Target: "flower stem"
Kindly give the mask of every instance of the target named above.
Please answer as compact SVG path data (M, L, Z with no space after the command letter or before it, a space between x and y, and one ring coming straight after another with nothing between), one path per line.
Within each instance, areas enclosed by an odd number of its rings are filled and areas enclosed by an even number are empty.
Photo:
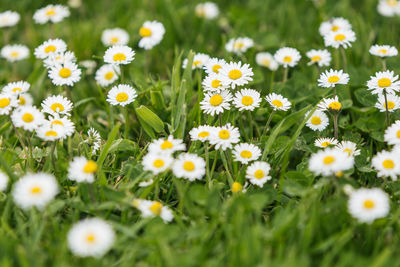
M345 51L343 47L340 48L343 62L343 67L345 72L347 72L347 60Z
M210 173L209 164L209 153L208 142L205 142L204 145L205 151L206 167L206 184L209 189L211 189L212 185Z
M387 94L386 90L383 90L384 97L385 101L385 105L386 121L386 125L389 126L390 124L390 116L388 108Z
M265 135L267 132L269 128L269 125L271 121L274 114L275 114L275 110L273 110L270 115L264 128L262 136L266 136Z
M289 67L285 67L287 68L284 68L284 75L282 83L286 83L286 82L288 78L288 73Z
M55 174L56 172L57 174L57 170L55 162L55 152L57 144L57 141L53 141L53 142L50 154L51 159Z
M383 71L386 71L386 62L385 58L382 58L382 65Z
M275 72L273 71L272 70L270 77L270 84L269 93L271 93L273 91L274 77Z
M124 135L125 139L128 139L129 133L129 122L128 109L127 107L124 108L125 110L124 109L125 113L125 130Z
M333 115L334 127L334 138L337 139L338 139L338 113L336 113Z

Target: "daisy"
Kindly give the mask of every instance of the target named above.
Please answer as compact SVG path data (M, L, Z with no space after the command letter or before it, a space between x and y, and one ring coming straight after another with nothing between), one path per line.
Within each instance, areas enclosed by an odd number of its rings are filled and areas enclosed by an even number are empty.
M321 150L314 154L312 154L309 160L309 169L317 175L324 175L322 176L334 175L339 172L347 170L352 168L354 164L354 158L352 157L349 158L346 153L339 150L335 148L326 148L325 150Z
M49 55L57 53L62 53L66 51L67 47L66 43L63 40L59 39L49 39L35 49L34 54L36 58L40 59L44 59L48 57Z
M314 131L323 131L329 124L329 119L327 115L323 112L318 110L316 110L311 116L306 123L306 126L313 130ZM308 117L309 112L307 112L305 116L306 117Z
M276 71L278 69L279 65L275 60L273 55L267 52L260 52L256 54L256 63L261 66L264 67L268 68L272 71Z
M211 2L203 2L205 3L200 3L196 5L195 10L196 16L201 18L210 19L215 19L219 14L219 9L217 5L215 3Z
M223 59L213 58L209 58L204 66L204 69L206 73L210 75L211 74L219 74L219 70L226 64L226 61Z
M106 50L104 57L104 62L111 64L122 65L130 64L134 59L135 53L130 47L123 45L114 45Z
M213 131L214 127L206 125L202 125L195 128L192 128L190 132L189 131L190 139L193 141L200 141L202 142L209 141L210 136L212 131Z
M138 46L147 50L151 49L155 46L159 44L163 38L165 31L163 24L157 21L146 21L142 26L139 31L139 35L141 36L141 40L139 42Z
M205 91L216 92L218 92L224 90L228 88L228 86L226 82L223 82L225 78L221 75L213 73L211 73L205 77L202 82L202 85Z
M44 24L48 22L55 23L62 21L62 20L70 15L70 13L67 7L66 6L58 5L49 5L45 7L40 9L39 9L34 13L33 18L34 21L39 24Z
M156 175L163 172L169 168L172 164L174 159L173 159L171 155L165 153L161 154L153 153L149 152L148 154L144 156L142 161L143 169L146 171L150 171L155 175Z
M94 181L95 173L97 172L98 166L96 162L92 160L89 160L84 157L74 157L72 161L69 165L68 172L68 177L70 180L75 181L79 183L84 182L89 183L93 183Z
M232 148L232 144L237 144L240 140L240 135L239 131L237 127L234 127L229 123L221 127L215 127L211 133L210 138L210 144L215 145L215 149L217 149L222 148L220 149L225 150L228 148Z
M16 98L14 97L10 94L4 93L0 93L0 115L8 115L14 106L16 106Z
M46 126L46 124L50 126L51 127L57 126L62 127L64 132L65 136L72 136L75 130L75 125L69 118L65 117L61 117L57 114L53 116L49 116L48 121L47 119L44 123Z
M18 95L17 104L19 106L32 106L33 104L33 99L31 95L27 93L22 93L24 94L20 94Z
M348 84L349 80L349 76L348 74L343 72L343 70L335 70L331 69L329 70L324 71L326 72L321 73L320 77L318 80L318 86L326 88L334 87L338 84Z
M339 101L338 97L336 96L333 98L324 98L318 105L318 110L321 111L327 111L325 110L337 112L341 111L342 105Z
M90 128L87 133L88 136L86 140L83 141L92 147L92 152L94 153L100 148L101 144L101 137L97 130L93 129L95 128Z
M400 4L398 0L379 0L379 3L377 9L380 14L387 17L392 17L400 14Z
M234 182L231 187L232 193L234 193L234 194L242 191L243 187L239 182Z
M243 164L247 164L251 161L257 160L261 155L261 149L258 147L252 144L245 143L236 144L233 150L232 153L234 157L234 161L238 161L242 163Z
M111 89L108 93L107 98L107 102L108 102L112 105L116 105L125 106L131 103L136 99L137 95L136 90L131 87L130 85L124 84L120 84L111 88Z
M15 96L26 92L29 90L30 86L30 85L28 82L24 81L16 81L18 82L13 82L9 83L2 89L2 93L10 94L11 95L15 95Z
M291 67L295 67L298 63L298 62L301 58L301 56L298 50L294 48L287 47L283 47L276 51L274 57L277 63L281 64L284 68Z
M111 29L106 29L102 32L101 39L102 43L106 46L121 45L127 45L129 41L129 35L126 30L119 28L115 28Z
M79 65L85 68L86 70L86 74L89 75L93 74L94 70L95 69L97 65L96 61L92 60L84 60L79 62Z
M182 139L174 139L174 138L171 134L167 139L161 138L153 141L149 146L149 153L156 154L171 154L177 151L184 151L186 148L185 144L184 144Z
M336 17L338 18L333 18L328 21L321 23L319 30L319 31L322 37L330 33L335 33L339 31L347 30L351 30L353 28L352 27L348 20L345 19L341 17Z
M19 21L20 20L20 16L17 12L11 11L7 11L0 13L0 28L9 27L16 25Z
M373 94L380 94L380 95L384 93L384 91L389 94L394 94L400 90L400 81L398 81L398 75L395 76L393 71L384 71L382 72L377 72L376 71L375 76L371 76L369 81L367 83L368 90L371 90L372 95Z
M181 153L178 157L174 162L172 166L172 170L174 175L179 178L184 178L190 181L195 181L196 179L201 180L204 175L206 171L206 164L204 159L195 154L189 153Z
M45 141L53 141L63 139L65 138L65 131L63 126L57 125L52 126L49 124L45 124L43 125L37 129L37 133L38 137Z
M400 120L398 120L390 126L385 130L384 139L389 145L400 145Z
M14 62L19 61L25 59L29 57L29 50L25 45L21 45L17 44L15 45L7 45L2 48L0 52L1 57L5 58L6 60L10 62Z
M49 69L56 66L57 65L62 65L68 62L72 63L76 63L76 58L75 54L71 51L64 51L66 52L54 53L50 54L46 59L44 59L43 63L46 68Z
M387 57L391 57L399 55L398 54L398 50L395 48L397 47L386 45L372 45L369 50L369 53L376 56L384 58Z
M319 138L315 140L314 144L316 147L325 148L331 145L337 146L336 145L338 144L338 140L337 140L334 138Z
M336 148L342 151L343 152L347 153L348 157L353 157L359 155L360 155L360 151L357 147L355 143L350 141L341 141L340 143L336 145Z
M320 67L329 66L331 62L331 55L329 51L325 49L319 50L312 49L306 53L306 55L310 60L311 61L307 64L309 65L316 64Z
M246 172L246 177L252 185L253 184L262 187L268 180L272 179L272 177L268 175L271 169L270 165L266 162L260 161L256 161L247 167Z
M380 177L388 177L388 176L392 178L392 180L397 180L397 176L400 175L400 155L398 151L397 150L392 152L384 151L378 152L372 159L372 167L377 170L377 176Z
M143 218L152 218L158 216L166 223L171 222L173 219L173 215L171 210L167 207L161 204L160 202L141 199L136 199L132 202L134 206L141 211L141 214Z
M61 95L52 95L54 96L47 97L41 104L44 113L47 113L53 115L57 115L55 114L70 116L70 111L72 110L73 104L71 101Z
M113 83L117 80L118 80L120 73L120 67L115 65L110 64L106 64L101 67L96 71L95 78L96 81L100 86L105 87Z
M36 174L28 174L24 176L15 182L12 193L14 201L20 208L25 209L29 209L35 207L39 209L43 209L49 202L55 198L59 191L57 181L54 176L49 174L43 173L38 173Z
M345 49L352 46L351 45L355 40L356 42L356 36L354 32L350 29L347 30L339 30L335 32L331 32L324 36L324 38L325 46L330 47L336 48L342 47Z
M39 111L36 107L32 106L23 106L19 108L15 110L14 110L11 116L12 121L16 128L17 127L21 127L28 131L33 131L37 129L38 127L44 123L44 117L43 113Z
M392 94L388 94L387 97L387 102L388 110L389 112L393 112L398 109L400 108L400 97L396 95ZM378 101L375 105L375 107L379 109L380 112L385 112L386 110L385 98L384 95L379 95L378 100Z
M209 114L213 116L224 112L224 110L229 110L230 108L230 102L232 99L232 95L229 91L225 90L218 93L206 93L203 100L200 103L200 108L204 113Z
M256 108L260 106L261 99L260 94L259 92L253 89L243 89L237 92L236 91L233 101L234 106L240 110L238 111L248 110L252 111Z
M201 69L209 62L207 61L211 58L207 55L202 53L198 53L194 55L192 65L192 69ZM187 58L183 61L182 65L183 66L181 67L185 69L188 63L188 59Z
M280 95L273 93L269 93L265 98L270 105L273 109L274 111L279 110L286 111L290 109L291 105L291 104L286 97L285 99L282 95Z
M53 84L57 86L64 86L62 85L72 86L81 79L81 71L75 63L71 62L65 62L62 66L61 64L51 67L48 73L49 78L51 79Z
M382 218L387 216L390 209L389 198L387 194L383 190L379 188L373 188L369 189L365 188L360 188L362 189L355 190L350 194L348 202L348 209L349 213L361 223L372 223L376 219Z
M220 70L221 75L225 78L223 82L228 86L232 87L232 89L234 89L238 86L240 86L244 85L253 80L252 75L253 77L253 73L252 69L249 64L243 64L240 62L231 62L226 64L220 69Z
M225 48L228 52L232 52L239 55L246 52L248 49L254 46L254 41L251 39L247 37L240 37L238 38L233 38L228 41L228 43L226 43Z
M108 251L112 246L114 242L115 238L115 234L113 229L111 225L107 222L101 219L97 218L88 218L80 221L72 226L68 233L67 239L69 248L74 255L81 257L94 257L99 258L108 252Z
M7 175L4 172L0 171L0 192L4 192L7 188L9 179Z

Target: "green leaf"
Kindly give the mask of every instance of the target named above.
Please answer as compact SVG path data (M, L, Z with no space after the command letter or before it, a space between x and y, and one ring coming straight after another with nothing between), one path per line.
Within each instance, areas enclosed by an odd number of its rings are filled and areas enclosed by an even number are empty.
M164 130L164 124L163 122L155 113L145 106L141 106L135 109L136 111L137 116L148 125L155 131L158 133L163 132Z

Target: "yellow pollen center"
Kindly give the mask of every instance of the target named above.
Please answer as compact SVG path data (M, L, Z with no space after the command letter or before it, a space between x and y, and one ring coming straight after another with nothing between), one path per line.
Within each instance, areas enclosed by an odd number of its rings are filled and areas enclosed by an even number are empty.
M34 194L40 194L42 191L41 187L37 186L35 186L31 188L31 193Z
M55 136L56 137L58 135L56 131L50 130L51 131L47 131L45 134L45 136Z
M399 138L400 140L400 130L398 130L396 134L397 138Z
M0 108L4 108L8 106L9 106L10 102L10 99L8 98L1 98L0 101Z
M121 53L117 53L113 56L113 60L116 61L122 61L126 60L126 58L125 54Z
M220 69L223 67L217 64L212 67L213 72L218 73L219 73L219 69Z
M140 36L143 37L148 37L152 35L152 32L150 28L145 27L141 27L139 31Z
M391 110L395 107L395 103L392 101L387 101L388 103L387 102L388 106L388 109ZM386 104L384 102L383 107L386 108Z
M217 94L215 95L213 95L210 99L209 101L212 106L219 106L223 101L223 97L221 95Z
M26 101L24 97L20 96L19 95L19 99L17 100L19 100L18 104L22 106L23 105L25 105Z
M252 97L250 96L243 96L241 102L243 105L247 106L252 105L254 101Z
M374 208L375 204L372 200L365 200L363 204L364 208L369 209L370 209Z
M61 76L63 78L67 78L71 76L71 70L67 68L62 68L59 72L59 76Z
M318 125L322 122L321 121L320 117L315 116L311 118L311 123L314 125Z
M264 177L264 171L259 169L260 170L255 171L254 176L255 178L260 179Z
M263 65L267 67L271 66L270 65L270 60L266 59L265 58L262 62Z
M128 94L124 92L121 92L116 95L116 100L119 102L123 102L127 101L129 97L128 98Z
M164 149L169 149L173 148L173 143L167 140L166 140L161 144L160 148L161 146L161 149L166 150Z
M89 243L93 244L95 242L96 238L94 234L88 234L86 237L86 241Z
M16 51L12 52L11 53L11 57L18 57L19 53Z
M213 88L217 88L221 86L221 81L216 79L217 80L213 80L211 83L211 85Z
M337 25L333 25L331 29L331 31L335 32L339 30L339 27Z
M386 169L392 169L396 166L395 165L394 161L390 159L387 159L382 162L382 166Z
M389 78L382 78L378 80L378 86L381 87L386 87L390 86L392 82L391 81Z
M33 115L29 113L25 113L22 117L22 120L27 123L29 123L33 121L34 119Z
M335 83L339 81L339 77L335 75L336 76L332 76L328 78L328 82L333 83Z
M112 37L110 40L111 43L114 44L118 42L119 40L119 38L117 37Z
M15 93L16 92L20 92L23 90L20 88L14 88L11 90Z
M243 150L240 154L241 157L244 158L251 158L252 156L252 155L251 151L245 150Z
M230 135L230 134L228 130L220 130L218 136L219 134L219 138L224 139L224 140L229 139Z
M114 77L114 73L112 72L107 72L104 77L105 77L106 80L109 80L113 78Z
M344 149L343 151L348 153L348 156L351 156L352 152L352 150L348 148Z
M341 103L337 102L333 102L329 104L328 107L333 110L340 110L341 108Z
M276 99L272 101L272 104L277 107L282 107L283 105L283 104L280 100Z
M56 13L54 9L50 9L45 12L45 14L48 16L52 16L56 14L54 13Z
M64 109L63 105L59 103L54 103L49 107L55 112L62 112Z
M191 161L186 161L185 163L184 161L183 168L184 170L189 171L193 171L195 168L195 166L193 162Z
M321 146L326 147L330 145L331 145L331 143L327 141L326 141L322 143L321 142Z
M388 53L387 52L387 50L385 49L381 49L377 52L384 54Z
M50 45L46 47L45 46L44 52L45 50L45 53L55 52L56 51L56 47L54 45Z
M241 76L242 78L242 73L241 71L237 69L232 69L234 70L229 71L228 76L230 79L235 80L240 78Z
M315 56L311 58L311 61L316 62L321 60L321 57L319 56Z
M323 159L323 163L326 165L333 164L331 163L335 162L335 158L332 156L327 156Z
M335 41L342 41L347 37L345 35L341 34L337 34L335 37Z
M387 4L393 7L394 7L398 5L398 1L396 0L386 0Z
M198 134L198 137L203 138L205 138L209 136L209 132L205 131L201 132Z
M202 63L200 62L202 61L197 60L193 62L193 65L196 66Z
M236 193L242 190L242 185L240 183L236 182L235 181L232 185L232 192L235 193Z
M53 124L58 125L62 125L63 126L64 125L62 121L58 120L55 120L51 122L51 126L55 125Z
M153 162L153 166L156 168L160 168L163 167L165 163L164 162L162 159L157 159Z
M234 44L234 48L237 49L243 48L244 47L244 43L239 42L235 42Z
M92 173L96 172L98 167L97 166L96 162L95 162L92 160L88 160L83 169L84 172L87 173Z
M159 215L161 214L162 210L162 204L159 202L157 201L155 202L151 205L149 209L150 209L150 210L153 214L158 216Z

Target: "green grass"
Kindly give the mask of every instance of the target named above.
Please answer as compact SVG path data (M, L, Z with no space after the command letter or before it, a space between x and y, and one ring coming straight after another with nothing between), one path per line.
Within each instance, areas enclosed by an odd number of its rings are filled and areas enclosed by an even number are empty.
M51 145L33 137L33 168L29 166L8 117L0 117L1 150L0 163L13 182L27 172L43 171L55 174L62 189L56 199L43 211L23 211L14 204L9 190L0 195L0 266L306 266L399 266L400 238L398 233L400 226L400 187L398 183L378 178L370 166L371 157L387 146L383 143L384 115L373 108L376 98L366 90L366 80L382 67L380 61L368 53L369 46L374 43L396 45L400 42L399 19L381 17L376 10L377 0L356 1L256 0L217 1L222 13L216 21L203 21L194 15L195 1L178 0L130 1L84 0L84 4L79 10L71 10L71 16L54 27L55 36L63 39L80 60L95 59L100 66L105 49L100 40L102 30L118 26L130 32L130 45L136 52L136 59L125 70L125 78L138 90L139 98L129 107L130 137L125 139L123 109L111 108L104 97L110 88L98 88L92 75L84 75L71 91L74 110L72 117L77 129L71 140L57 143L56 170L52 167L50 155ZM250 187L245 194L232 195L228 176L218 151L210 149L211 162L218 157L209 189L204 180L192 183L174 178L170 172L160 177L159 185L149 189L137 187L140 181L152 175L143 171L140 162L148 143L153 139L171 134L191 145L188 150L204 157L204 147L189 140L188 132L191 128L208 122L214 124L218 121L203 115L198 105L198 98L202 96L199 86L203 74L199 71L182 70L181 61L189 55L191 50L235 61L241 60L253 66L254 80L248 87L258 89L264 97L269 91L280 92L294 104L289 112L279 112L273 117L268 135L249 141L260 146L272 168L272 179L262 188ZM315 137L333 136L332 126L320 134L304 128L302 122L305 113L331 92L317 87L318 70L306 65L305 52L313 48L323 48L323 41L318 32L319 23L335 16L342 16L350 21L358 38L352 48L346 50L350 84L337 89L343 103L343 110L339 119L339 137L356 142L361 149L361 155L356 159L355 168L339 179L315 177L307 168L310 153L317 151L313 144ZM74 257L68 250L66 236L70 226L84 217L101 217L111 223L117 234L117 239L111 251L100 259ZM345 184L361 187L380 187L391 195L391 211L388 217L369 225L357 223L347 212L347 198L342 189ZM30 59L14 64L0 61L0 84L22 79L32 83L31 92L37 106L48 95L62 92L53 86L40 62L31 55ZM33 24L32 17L35 10L49 3L45 1L2 0L2 10L12 9L22 14L21 22L10 30L11 42L25 44L32 50L50 37L49 25ZM89 148L82 141L89 127L97 129L105 141L99 154L93 157L100 166L94 185L72 184L66 177L69 162L73 156L83 155L89 157ZM283 69L277 71L273 88L269 87L270 73L255 64L255 53L263 50L272 52L285 45L295 47L304 55L301 63L289 73L289 81L282 85ZM144 196L148 199L158 199L173 209L175 216L173 223L165 224L159 219L141 219L139 212L130 204L134 198ZM161 44L147 53L137 47L139 29L144 20L161 20L167 31ZM230 54L223 48L228 38L246 36L253 38L256 45L241 58ZM239 115L244 118L244 127L240 127L242 138L250 135L250 122L236 111L225 113L222 119L239 124ZM262 130L270 113L265 101L251 116ZM233 163L233 180L244 181L244 175L238 164ZM388 68L398 73L400 64L397 58L388 59ZM333 67L343 68L343 62L333 52ZM399 112L391 115L392 121L400 118Z

